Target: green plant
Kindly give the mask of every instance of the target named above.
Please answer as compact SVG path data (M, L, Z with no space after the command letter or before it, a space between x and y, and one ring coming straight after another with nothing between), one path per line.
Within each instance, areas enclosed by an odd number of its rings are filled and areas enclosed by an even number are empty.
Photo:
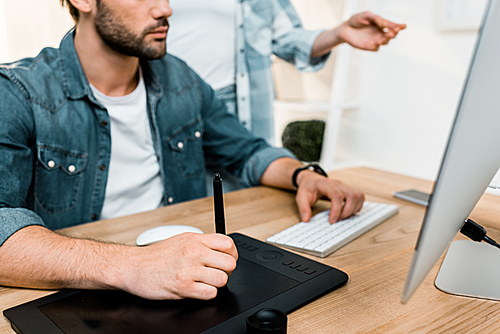
M295 121L288 124L285 128L282 135L282 142L283 146L291 151L300 160L308 162L319 161L320 157L325 126L325 122L320 120L308 120L306 121Z

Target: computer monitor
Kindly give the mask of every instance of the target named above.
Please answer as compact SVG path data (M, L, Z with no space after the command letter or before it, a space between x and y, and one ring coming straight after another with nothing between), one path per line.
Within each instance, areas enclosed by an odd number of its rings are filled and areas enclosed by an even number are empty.
M476 48L440 169L423 222L415 249L414 256L401 299L403 303L407 301L439 259L462 226L500 167L500 0L489 0L478 38ZM484 253L493 248L496 253L491 258L500 260L500 250L486 244L477 244L481 255L474 253L475 246L463 249L454 258L456 272L447 275L449 283L463 286L468 292L453 291L453 287L447 292L495 299L500 298L500 281L497 276L493 287L489 286L484 272L473 273L469 270L480 270L475 265L484 260ZM444 261L451 253L455 241L450 247ZM436 286L445 291L449 288L439 286L436 281ZM470 263L463 263L468 259ZM461 273L466 276L457 276Z

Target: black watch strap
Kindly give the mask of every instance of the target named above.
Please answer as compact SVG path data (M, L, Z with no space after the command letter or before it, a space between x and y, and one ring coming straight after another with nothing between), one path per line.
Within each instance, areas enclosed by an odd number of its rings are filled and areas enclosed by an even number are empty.
M297 168L294 172L292 176L292 183L296 189L297 187L298 189L297 179L298 175L301 171L306 170L306 169L317 173L323 176L328 177L327 173L317 164L310 164L303 167Z

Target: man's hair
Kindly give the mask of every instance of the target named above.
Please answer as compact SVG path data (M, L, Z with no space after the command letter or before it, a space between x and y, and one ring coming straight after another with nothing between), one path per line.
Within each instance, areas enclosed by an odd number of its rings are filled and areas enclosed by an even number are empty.
M60 0L62 6L68 5L67 6L72 17L76 24L78 22L79 18L79 13L78 11L72 4L69 0Z

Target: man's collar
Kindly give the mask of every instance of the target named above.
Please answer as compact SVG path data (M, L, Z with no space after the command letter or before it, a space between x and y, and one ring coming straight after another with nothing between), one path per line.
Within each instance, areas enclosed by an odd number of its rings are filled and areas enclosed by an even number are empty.
M161 93L162 89L158 78L151 68L149 61L143 60L140 61L140 62L143 78L147 87L156 93Z
M75 28L73 28L64 36L60 44L59 52L60 52L63 75L63 82L65 93L70 99L79 99L89 94L89 84L84 72L77 53L74 42Z

